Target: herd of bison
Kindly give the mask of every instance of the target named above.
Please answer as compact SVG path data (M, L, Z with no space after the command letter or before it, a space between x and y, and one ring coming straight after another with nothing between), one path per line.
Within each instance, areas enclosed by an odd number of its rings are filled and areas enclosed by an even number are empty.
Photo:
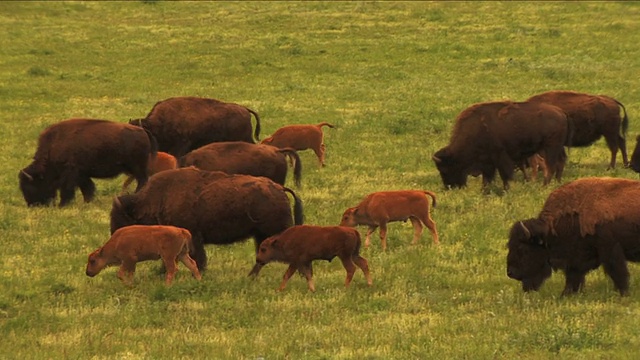
M372 281L367 260L360 256L361 238L354 226L367 225L365 246L369 246L371 234L379 227L383 250L389 222L410 220L414 228L413 244L417 242L426 226L437 246L439 239L435 223L430 216L430 208L436 205L436 194L422 190L385 191L370 193L356 206L345 210L339 227L303 225L302 199L284 184L290 166L297 186L300 182L301 162L297 152L310 149L317 155L320 166L324 166L323 128L331 123L284 126L260 142L260 118L257 112L241 105L197 97L176 97L157 102L145 118L130 120L128 124L96 119L69 119L43 129L32 163L19 172L19 187L28 206L49 205L60 195L59 207L71 203L78 187L86 203L92 200L96 189L92 178L111 178L123 173L128 175L122 194L114 198L110 215L111 239L88 256L86 275L94 276L107 266L119 265L118 278L131 284L137 261L163 259L167 285L173 281L179 260L199 279L208 262L204 244L228 244L254 237L257 261L249 274L256 277L264 265L275 260L289 265L278 289L282 290L296 270L305 276L309 289L314 292L312 261L339 258L347 272L345 286L349 286L357 267L362 270L370 286ZM615 168L618 149L625 165L640 173L637 144L629 163L626 150L627 114L624 105L611 97L566 91L548 91L521 102L501 101L473 104L458 115L448 144L434 153L432 158L446 188L465 186L468 176L481 176L485 192L498 172L506 191L516 169L543 169L545 185L554 177L560 182L567 157L565 148L587 146L604 136L611 155L608 168ZM572 294L584 288L586 273L601 266L622 296L629 293L629 273L626 261L640 261L640 203L628 199L640 198L640 182L623 178L593 177L579 179L560 186L549 195L538 217L515 222L511 228L508 241L507 276L521 282L523 291L538 290L554 269L563 271L567 280L563 294ZM133 194L125 190L134 179L137 185Z

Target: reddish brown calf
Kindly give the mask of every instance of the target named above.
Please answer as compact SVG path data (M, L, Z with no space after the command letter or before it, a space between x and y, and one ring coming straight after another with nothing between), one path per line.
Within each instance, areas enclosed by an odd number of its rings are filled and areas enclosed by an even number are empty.
M139 261L162 259L166 270L166 284L170 285L177 271L177 261L182 262L192 273L195 278L201 280L201 275L194 260L189 255L189 251L192 246L192 238L190 232L185 229L171 226L155 225L150 226L142 225L133 225L118 229L104 245L89 255L86 271L87 276L93 277L106 267L116 265L121 265L117 275L125 283L132 283L136 265Z
M149 161L147 169L147 175L150 176L159 172L167 170L176 169L177 167L177 159L172 155L165 152L157 152L155 159ZM124 193L127 189L127 188L135 178L133 176L129 176L125 181L122 186L122 192Z
M369 229L366 235L365 246L369 247L371 234L379 227L383 251L387 249L387 222L402 221L410 220L414 228L414 235L412 244L416 244L422 233L424 224L432 234L435 245L440 244L435 222L430 218L430 206L425 194L432 198L432 206L436 207L436 197L434 192L418 190L404 190L402 191L390 191L370 193L355 207L347 209L344 213L340 225L353 227L359 225L368 225Z
M330 226L326 227L306 225L298 225L289 228L279 234L268 238L262 242L256 256L256 265L250 274L256 276L261 267L272 261L276 261L289 264L278 290L282 291L290 278L297 270L306 277L309 290L316 291L313 279L312 260L324 260L331 261L334 257L338 256L347 272L345 287L349 287L356 269L356 265L362 270L367 280L368 285L372 284L367 260L359 255L361 245L360 234L354 229L337 226Z
M271 145L280 148L290 147L296 150L301 150L312 149L318 158L320 165L324 167L325 153L326 146L323 141L323 136L322 127L326 126L333 128L335 127L329 123L324 122L314 125L290 125L279 128L276 132L264 140L260 143Z

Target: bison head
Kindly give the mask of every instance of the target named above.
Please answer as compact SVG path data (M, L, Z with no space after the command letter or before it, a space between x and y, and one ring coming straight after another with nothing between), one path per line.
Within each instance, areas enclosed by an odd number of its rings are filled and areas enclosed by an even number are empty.
M103 269L108 265L106 260L103 256L103 250L104 249L100 248L89 255L86 270L86 275L90 277L96 276Z
M466 186L468 169L464 165L464 164L457 160L450 151L448 146L437 151L432 157L439 172L443 182L446 188L458 188Z
M112 205L112 209L110 215L110 221L111 235L120 228L131 225L137 224L137 223L133 215L133 208L135 204L134 199L134 195L123 195L115 198Z
M640 173L640 146L639 148L640 140L640 134L636 139L636 145L632 154L631 159L629 165L634 172Z
M545 236L546 232L544 224L540 219L530 219L523 221L519 221L514 224L510 231L508 246L507 267L507 277L517 280L521 282L523 291L527 292L532 290L537 291L545 280L551 276L552 270L550 263L549 253L546 247Z
M342 219L339 226L343 226L354 227L358 225L356 218L358 212L358 208L356 207L351 207L353 208L348 208L344 213L342 217Z
M56 198L56 189L55 184L45 178L43 171L39 171L31 166L24 169L19 172L19 185L25 200L28 206L48 205Z
M280 245L277 240L278 238L277 236L273 236L264 240L260 245L257 251L256 256L256 263L251 271L250 270L249 276L257 276L263 266L272 261L278 261L281 256L281 251Z

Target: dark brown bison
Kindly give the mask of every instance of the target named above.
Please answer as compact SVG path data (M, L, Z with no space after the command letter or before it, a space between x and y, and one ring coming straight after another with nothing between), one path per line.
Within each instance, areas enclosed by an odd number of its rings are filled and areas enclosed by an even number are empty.
M366 236L365 243L366 248L370 245L370 235L380 226L380 236L383 250L387 249L387 222L402 221L410 220L414 228L414 235L412 244L416 244L422 233L424 224L431 232L435 244L440 243L435 222L431 219L429 202L425 195L431 196L433 208L436 206L436 196L433 192L421 190L403 190L399 191L393 191L375 192L368 195L355 207L348 208L343 215L340 225L352 227L359 225L365 225L369 226Z
M278 233L295 224L302 224L302 203L293 191L274 182L268 178L243 175L231 175L221 172L211 172L190 167L164 171L152 176L146 186L136 194L115 197L111 212L111 233L122 227L135 224L148 225L172 225L187 229L192 233L194 248L190 253L196 261L199 269L205 269L207 260L204 244L231 244L251 237L255 239L256 250L264 239ZM287 192L294 197L294 221Z
M141 261L162 259L166 272L165 283L170 286L177 271L177 261L182 262L192 273L195 278L201 280L201 275L194 260L189 255L189 251L192 246L192 236L188 230L176 227L159 225L153 226L133 225L118 229L104 245L93 252L89 255L86 270L86 276L93 277L107 266L121 265L117 276L126 283L132 284L136 263Z
M593 95L569 91L550 91L530 97L528 101L542 102L554 105L562 109L567 115L569 120L572 124L574 132L565 145L572 147L582 147L591 145L603 136L611 153L611 159L609 165L610 169L615 167L616 157L619 148L621 152L624 165L628 165L626 146L626 134L628 127L628 118L624 105L611 97L600 95ZM624 113L623 119L620 116L620 106Z
M60 206L64 206L74 199L76 187L79 187L85 201L89 202L93 199L96 187L91 178L111 178L123 173L133 175L137 181L137 192L147 181L147 167L149 160L154 158L158 148L154 138L144 130L135 126L103 120L85 119L69 119L50 126L40 134L33 162L19 172L19 184L27 205L47 205L55 199L58 189L60 193Z
M508 189L508 182L512 179L515 167L537 153L543 152L550 172L543 183L548 184L554 174L559 182L566 160L564 145L570 132L566 114L557 107L541 103L501 101L475 104L463 111L456 119L449 144L435 153L433 159L439 172L445 187L462 187L466 185L467 176L474 171L479 171L482 175L484 189L492 182L497 168L503 182L504 190Z
M263 140L261 144L266 144L281 148L292 148L300 151L308 149L312 149L316 155L321 166L324 166L325 154L326 147L323 140L324 138L322 127L327 126L334 129L333 125L327 122L324 122L314 125L305 124L284 126L276 130L276 132L269 137Z
M364 272L368 285L372 285L372 281L367 260L360 256L361 241L359 233L354 229L338 226L329 226L325 227L306 225L289 227L280 234L269 237L260 246L256 256L256 266L250 275L257 275L261 267L272 261L276 261L289 264L279 288L281 292L293 274L297 271L306 277L309 290L315 292L312 264L312 260L324 260L331 261L335 256L340 259L347 273L345 287L349 286L356 270L356 265Z
M615 288L623 295L628 294L629 280L627 261L640 262L640 202L629 200L640 198L640 181L617 178L583 178L561 186L550 194L538 217L516 222L511 228L508 242L507 271L508 277L520 281L524 291L537 291L545 280L551 276L552 270L562 270L567 278L563 294L572 294L584 288L586 273L603 265L606 274L613 280Z
M636 144L633 151L629 165L632 170L638 173L640 173L640 146L639 148L640 142L640 136L636 136Z
M174 97L156 103L146 118L142 119L131 120L130 123L141 126L150 131L157 139L160 151L167 152L178 158L190 151L213 142L230 141L243 141L251 143L255 143L253 136L258 140L260 131L260 119L257 112L244 106L232 103L228 103L213 99L194 97ZM256 127L252 136L251 113L256 117Z
M290 148L280 149L272 146L242 142L220 142L209 144L192 151L181 158L179 162L181 167L195 166L203 170L214 171L221 171L231 174L241 174L266 177L284 186L288 169L286 157L292 157L294 166L294 178L296 185L300 186L301 172L301 161L296 151Z
M177 168L177 159L170 154L163 152L157 152L155 158L151 158L148 163L147 174L150 176L156 173L163 171ZM122 192L125 192L130 184L135 178L133 176L129 176L125 181L122 186Z

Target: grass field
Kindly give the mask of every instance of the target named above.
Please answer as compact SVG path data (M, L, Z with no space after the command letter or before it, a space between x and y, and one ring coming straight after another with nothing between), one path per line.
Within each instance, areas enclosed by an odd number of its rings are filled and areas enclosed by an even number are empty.
M536 293L523 294L519 283L506 277L507 232L513 221L536 216L549 192L560 184L524 183L519 173L508 192L480 193L480 179L470 179L467 189L445 191L430 156L447 143L456 114L475 102L505 99L522 100L545 90L562 89L609 95L624 103L630 118L628 153L632 152L640 126L640 2L162 2L136 2L0 2L0 159L6 171L0 173L0 358L15 359L259 359L556 359L632 359L640 350L640 267L631 264L631 296L621 298L600 269L589 274L583 294L560 298L565 278L557 273ZM338 128L325 130L328 166L320 169L312 152L302 152L303 187L296 190L304 203L307 224L337 225L344 210L373 190L428 189L438 193L438 205L432 214L439 227L441 246L434 246L427 231L417 246L411 246L411 223L390 224L388 251L382 253L378 236L362 255L370 261L374 284L368 288L360 271L348 290L343 287L345 273L339 261L315 263L316 293L308 292L304 279L296 275L281 294L275 291L287 266L269 263L255 281L246 277L255 259L252 240L227 247L208 246L209 268L198 283L182 265L173 286L166 288L156 262L139 264L134 287L122 285L112 268L91 279L84 274L88 254L108 239L111 202L125 179L97 180L97 200L85 205L79 195L69 208L27 208L18 187L17 171L28 165L35 151L37 136L46 126L71 117L103 118L121 122L145 116L156 101L175 96L204 96L239 103L256 109L262 117L263 138L285 124L330 122ZM571 149L563 182L586 176L639 178L622 166L607 172L609 153L602 139L589 148Z

